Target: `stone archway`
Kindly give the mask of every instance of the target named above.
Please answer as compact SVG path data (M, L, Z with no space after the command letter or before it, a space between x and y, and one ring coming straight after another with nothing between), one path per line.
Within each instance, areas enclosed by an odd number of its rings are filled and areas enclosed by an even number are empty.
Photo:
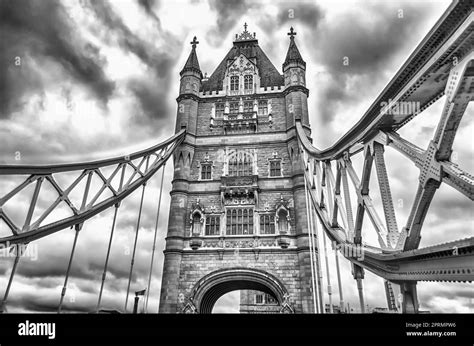
M236 290L255 290L267 293L277 300L281 308L279 312L286 313L293 313L294 311L290 303L290 295L282 283L274 276L264 271L255 269L245 268L229 268L218 270L206 275L197 282L192 291L189 299L182 312L203 313L211 313L214 305L221 296L229 292Z

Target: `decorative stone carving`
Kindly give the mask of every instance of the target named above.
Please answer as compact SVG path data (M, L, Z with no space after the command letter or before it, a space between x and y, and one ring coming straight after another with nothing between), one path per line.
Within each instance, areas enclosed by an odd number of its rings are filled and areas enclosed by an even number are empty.
M282 195L280 195L280 200L276 207L275 218L275 220L278 230L281 234L285 234L290 233L291 229L291 224L290 211L288 205L289 205L288 201L284 200ZM284 223L280 219L281 216L284 216L286 219L286 223Z
M198 312L196 306L195 306L193 301L192 298L185 298L185 301L184 306L182 309L182 313L187 314L197 314Z
M197 237L193 237L190 241L190 246L193 250L197 250L199 248L203 245L203 241L199 238Z
M256 34L254 31L253 36L247 29L248 26L246 22L244 25L244 30L240 35L236 34L235 37L235 41L237 42L241 41L256 40Z
M287 249L288 248L290 244L290 240L289 238L280 236L277 241L278 245L283 249Z
M294 310L291 305L290 300L290 295L287 293L285 293L283 297L283 301L281 305L280 312L281 313L294 313Z
M251 205L255 204L255 199L252 197L248 197L244 196L242 197L234 197L225 199L224 203L226 204L224 205Z
M201 233L201 231L204 227L205 220L204 215L204 210L201 206L200 201L198 198L196 203L192 205L192 210L190 214L190 222L192 226L192 235L195 236L199 236Z

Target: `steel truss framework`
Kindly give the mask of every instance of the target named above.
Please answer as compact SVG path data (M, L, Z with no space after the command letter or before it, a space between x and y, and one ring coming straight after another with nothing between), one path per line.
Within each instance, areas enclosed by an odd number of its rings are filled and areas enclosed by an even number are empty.
M115 207L112 229L97 307L99 310L115 224L120 202L141 186L143 188L142 193L133 254L130 269L129 286L131 279L139 225L146 183L162 167L183 141L185 137L185 129L177 134L165 141L148 149L124 156L94 162L43 166L30 166L22 165L0 166L0 176L27 176L24 180L0 198L0 218L11 231L11 235L0 238L1 249L11 248L15 255L15 259L0 311L4 310L13 278L20 258L29 243L69 227L75 227L75 235L58 310L60 313L79 233L85 221L111 207ZM3 207L14 197L22 194L30 185L34 186L26 215L21 223L15 222L10 214L14 214L15 210L8 211ZM56 215L52 222L48 222L48 217L60 209L62 213ZM40 200L46 202L47 206L38 206ZM71 215L61 218L65 210ZM42 188L46 184L51 184L49 189ZM128 293L124 309L127 310ZM76 200L71 196L76 195Z
M315 210L327 236L341 248L361 248L364 253L363 261L350 254L346 258L352 262L353 274L358 283L360 295L364 268L391 282L400 284L403 301L403 312L418 312L418 303L416 289L416 281L439 281L470 282L474 281L474 236L420 249L421 229L434 195L441 183L446 183L472 201L474 197L474 177L450 160L455 135L468 103L474 99L474 30L472 7L450 36L446 37L417 68L411 75L406 71L407 63L399 72L368 112L344 137L327 150L319 150L312 146L308 130L297 120L296 127L300 146L302 163L312 206ZM403 229L399 231L384 155L385 147L392 147L410 160L420 170L418 186L408 219ZM420 112L409 112L402 114L395 109L405 102L415 102L422 105L421 112L444 94L446 98L442 114L433 138L426 149L420 148L399 135L396 131ZM383 209L382 217L376 212L369 188L372 165L375 167ZM376 232L380 247L369 246L363 242L362 235L364 221L367 216ZM363 171L358 174L352 163L354 155L363 155ZM416 60L416 53L423 52L424 45L431 44L428 36L410 59ZM355 210L352 205L349 180L356 192ZM397 85L401 75L405 78L403 84ZM439 91L440 85L444 85L444 91ZM443 27L441 20L436 26ZM436 27L431 33L435 37ZM456 2L451 10L460 4Z
M474 177L451 161L452 148L457 129L467 106L474 96L474 14L470 2L454 1L357 124L332 146L324 151L312 147L309 130L297 118L295 127L300 147L300 156L306 183L311 256L313 295L315 301L319 299L318 312L324 312L319 244L313 214L317 215L326 236L340 247L361 248L364 252L363 258L343 254L352 264L353 274L358 286L362 312L364 305L362 289L365 268L386 280L387 297L394 297L390 282L400 285L403 296L403 312L418 312L416 281L474 281L474 237L419 249L422 225L432 200L440 184L445 183L472 201L474 193ZM97 307L99 311L119 203L140 187L142 191L125 305L126 311L146 182L158 171L185 140L185 129L167 140L151 148L127 156L86 163L38 166L8 165L0 166L0 177L24 177L22 181L0 197L0 224L4 223L12 234L0 238L0 247L11 247L15 257L0 311L4 310L13 278L24 248L29 243L69 227L76 229L58 309L60 313L79 232L86 220L111 207L115 209ZM419 169L419 182L410 214L401 231L396 216L384 154L385 147L390 147L401 153ZM395 113L395 108L403 102L415 102L420 105L419 111L423 111L444 95L446 100L435 134L426 149L420 148L399 135L396 131L416 116L418 112ZM375 166L383 212L382 217L377 213L369 189L372 167ZM362 231L368 217L377 235L379 247L369 246L363 242ZM8 204L27 190L32 191L22 218ZM352 162L356 155L363 155L363 167L359 175ZM343 303L337 251L335 251L338 274L339 294L342 307ZM326 265L329 299L331 291L328 267ZM352 205L350 183L357 199ZM324 251L327 265L326 241L323 234ZM51 217L60 210L65 213ZM158 201L157 226L160 206Z

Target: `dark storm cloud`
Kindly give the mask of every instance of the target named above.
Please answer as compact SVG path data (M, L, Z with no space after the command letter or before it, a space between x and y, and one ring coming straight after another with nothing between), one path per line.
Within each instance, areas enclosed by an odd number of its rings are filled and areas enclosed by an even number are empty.
M176 48L180 44L172 34L162 32L161 34L166 36L167 46L168 50L158 51L155 46L144 41L131 31L124 23L120 17L116 14L108 3L104 1L87 1L86 3L95 13L100 21L107 26L109 33L113 33L117 37L119 45L127 51L129 51L136 55L139 59L149 67L153 68L153 71L161 78L167 77L175 63L175 59L173 53L176 53Z
M153 10L153 6L154 8L155 4L157 1L153 0L138 0L139 5L143 8L148 15L149 15L159 24L161 23L159 19Z
M412 36L424 23L423 18L428 18L427 14L434 8L434 4L423 6L404 3L402 7L395 4L377 3L364 3L359 12L353 11L340 16L334 24L324 23L316 33L315 38L317 45L307 45L318 61L323 64L329 77L328 86L321 90L320 115L324 122L330 121L334 116L335 109L342 104L347 104L361 97L374 82L383 78L385 72L392 67L398 54L407 47L408 42L417 43L423 34L418 37ZM349 81L353 77L359 78L355 85L349 85ZM343 60L346 56L349 60L349 65L344 65ZM399 18L399 9L403 9L403 18Z
M322 9L318 6L316 2L310 1L294 3L287 3L283 2L281 5L281 8L278 15L278 21L277 25L283 25L287 23L292 24L293 21L297 21L315 29L316 29L323 17Z
M47 297L48 298L42 297L42 299L38 299L38 296L31 294L25 294L20 300L16 297L11 297L9 301L9 309L17 308L21 308L26 310L30 312L56 312L58 308L60 298L59 293L55 296ZM62 311L65 312L87 313L93 311L96 305L91 301L84 304L79 304L72 302L70 303L68 299L66 298L63 303L62 307Z
M142 109L149 119L171 119L172 115L172 109L168 100L169 88L156 81L132 79L128 83L128 87L140 104ZM171 77L165 81L169 87Z
M106 102L114 89L114 83L107 79L102 69L103 60L97 47L90 44L84 45L74 32L74 28L69 23L69 19L64 9L58 1L52 0L32 1L24 0L0 1L0 29L2 33L2 42L4 46L0 51L0 72L3 82L0 86L0 114L6 115L12 111L21 107L20 101L22 96L41 92L44 87L42 78L32 66L36 64L40 68L44 68L46 62L51 60L58 64L79 82L87 86L94 94L98 98ZM23 59L21 67L14 65L17 55Z
M170 108L168 100L172 78L176 78L171 74L176 63L176 56L180 54L182 47L178 40L173 34L160 30L160 35L165 36L166 46L159 50L151 43L144 41L129 29L118 15L116 14L108 3L104 1L89 1L84 3L92 9L98 18L108 29L108 36L111 32L116 37L120 46L126 51L134 54L150 69L152 73L148 79L134 79L129 81L127 86L134 95L142 107L142 109L148 119L166 119L170 117ZM141 1L140 4L145 9L147 13L154 16L159 21L152 9L153 2L149 1Z
M48 265L40 265L35 261L24 261L21 266L19 266L17 273L20 275L27 277L64 277L67 267L67 263L63 259L68 256L55 258L55 256L51 256L41 263L48 262ZM70 276L73 277L86 279L90 279L95 276L94 272L87 266L72 265L71 267Z
M275 28L295 26L295 30L301 24L305 25L307 30L316 30L324 17L324 12L315 1L305 1L295 2L283 1L281 2L276 2L278 9L278 13L276 17L272 17L268 16L263 18L263 20L258 24L263 28L266 33L271 35L274 32Z
M241 18L249 9L256 6L255 2L244 0L212 0L209 2L211 10L216 12L217 19L216 24L208 33L206 39L211 45L216 46L222 45L222 40L227 36L230 30Z
M50 312L57 311L58 306L59 302L59 295L56 301L50 300L38 299L38 297L33 295L25 295L20 299L11 295L7 309L20 308L24 309L32 312Z

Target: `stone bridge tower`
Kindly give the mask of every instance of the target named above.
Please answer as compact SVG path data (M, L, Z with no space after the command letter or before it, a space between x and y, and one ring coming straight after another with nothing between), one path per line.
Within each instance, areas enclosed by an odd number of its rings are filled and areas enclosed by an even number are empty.
M307 98L309 92L305 85L306 64L302 58L295 43L294 32L291 27L289 46L281 75L259 46L255 33L248 32L246 23L243 33L237 35L230 50L209 78L203 78L196 54L196 38L191 42L192 50L181 73L176 131L186 128L186 139L174 156L174 175L160 299L160 313L198 312L210 313L216 300L225 293L235 290L248 290L264 292L277 306L276 311L302 313L313 311L309 246L303 170L300 164L295 127L295 119L301 119L309 134Z

